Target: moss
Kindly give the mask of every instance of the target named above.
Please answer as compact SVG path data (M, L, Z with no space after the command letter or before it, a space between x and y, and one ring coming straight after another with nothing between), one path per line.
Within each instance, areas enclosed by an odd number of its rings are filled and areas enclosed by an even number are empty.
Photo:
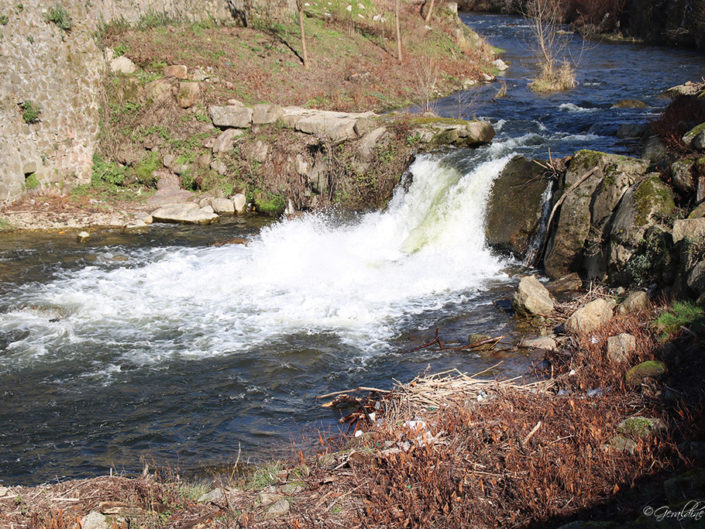
M30 173L32 174L27 175L25 179L24 188L25 191L30 191L35 189L39 187L40 183L37 178L35 173Z
M683 139L684 143L690 144L695 137L701 132L705 129L705 122L694 127L684 134Z
M647 436L657 429L658 429L658 424L654 420L643 417L630 417L622 422L618 427L618 431L623 434L639 438Z
M625 378L628 385L633 387L639 385L645 377L656 378L664 375L666 371L665 366L662 361L650 360L633 367L626 373Z
M635 223L638 226L644 226L649 220L651 216L655 213L666 215L670 214L675 208L675 204L672 192L668 186L661 181L657 175L652 175L643 180L634 193L634 202L636 210Z
M275 193L269 193L265 194L259 193L255 195L255 202L259 211L266 215L273 216L277 216L282 214L286 208L286 201L282 195Z

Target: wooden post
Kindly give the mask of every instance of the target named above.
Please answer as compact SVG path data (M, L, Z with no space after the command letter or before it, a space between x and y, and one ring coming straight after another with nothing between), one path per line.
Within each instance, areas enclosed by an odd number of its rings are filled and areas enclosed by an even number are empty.
M304 19L303 6L303 0L297 0L301 37L302 49L303 60L305 69L309 69L309 63L308 59L306 43L305 34Z
M395 0L395 7L396 29L396 37L397 43L398 59L401 64L402 61L401 37L400 30L400 25L399 4L400 0Z
M434 4L435 0L431 0L430 6L428 11L426 15L425 22L428 24L431 18L434 6Z

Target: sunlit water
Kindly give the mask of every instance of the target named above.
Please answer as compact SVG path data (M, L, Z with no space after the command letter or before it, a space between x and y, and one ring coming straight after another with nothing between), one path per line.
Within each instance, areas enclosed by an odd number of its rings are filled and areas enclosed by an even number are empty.
M147 235L102 234L79 246L70 236L7 235L0 242L0 379L3 406L0 410L0 482L27 483L140 468L142 456L192 472L231 461L240 448L253 457L285 451L287 444L318 428L331 427L335 417L318 407L315 395L363 384L389 387L393 378L407 380L426 368L480 370L496 363L499 358L463 353L422 351L410 354L403 352L432 339L437 326L446 341L465 341L470 332L514 336L511 319L492 302L510 296L517 265L491 253L484 243L485 204L493 180L513 154L561 156L584 146L629 153L636 145L614 141L618 124L645 121L666 103L657 94L672 84L699 76L704 61L695 54L650 48L594 45L583 52L577 91L539 98L525 88L535 65L525 45L526 30L515 17L468 16L463 19L506 50L508 97L492 102L497 85L484 86L437 102L437 111L447 116L484 116L494 121L499 137L488 147L417 158L387 209L344 221L318 214L277 222L233 220L214 227L157 226ZM645 110L611 110L611 104L625 97L641 98L654 106ZM528 361L511 353L502 368L507 375L525 372ZM214 247L211 242L245 236L249 244Z

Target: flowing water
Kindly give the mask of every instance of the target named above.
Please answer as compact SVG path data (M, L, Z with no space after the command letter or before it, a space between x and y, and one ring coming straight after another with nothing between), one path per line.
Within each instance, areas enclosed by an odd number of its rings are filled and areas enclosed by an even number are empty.
M475 115L492 119L499 133L491 146L417 158L386 210L343 221L318 214L278 222L236 219L211 227L156 226L146 235L100 234L81 246L68 236L10 234L0 238L0 473L0 483L30 483L139 468L144 456L191 472L235 460L239 447L254 458L287 450L287 443L335 422L330 412L319 408L315 395L361 385L390 386L392 378L407 380L427 368L436 371L454 367L471 372L489 367L499 360L469 353L420 351L403 353L433 338L437 326L445 340L462 342L474 332L514 337L512 321L495 302L511 295L518 265L493 254L484 243L484 210L491 183L513 154L561 156L586 147L629 153L636 145L614 139L619 124L644 122L666 104L658 92L678 82L701 76L705 60L693 53L645 47L588 44L578 71L579 88L569 93L540 98L526 90L526 78L536 71L521 18L463 14L463 20L506 51L508 97L492 101L497 84L470 90L436 102L436 111L450 117ZM520 355L506 354L502 368L505 375L525 373L529 361ZM653 105L647 109L611 109L611 104L628 96ZM247 237L248 245L212 246L214 242L234 237Z

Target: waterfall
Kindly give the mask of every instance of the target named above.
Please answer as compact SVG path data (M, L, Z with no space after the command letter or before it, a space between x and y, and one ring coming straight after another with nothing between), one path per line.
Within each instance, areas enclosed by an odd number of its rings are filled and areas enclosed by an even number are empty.
M485 282L500 275L503 263L486 248L483 224L487 199L494 178L509 160L508 156L478 162L462 170L442 156L420 156L410 167L411 181L407 191L400 185L386 210L365 214L352 223L341 223L324 214L310 214L266 227L246 245L199 248L160 248L130 252L128 262L118 268L88 267L62 275L48 284L21 286L14 306L0 317L0 332L27 330L27 335L10 344L2 363L43 356L45 362L86 353L107 342L117 355L110 360L114 367L125 361L139 364L163 362L175 356L196 357L231 354L295 333L333 333L343 342L371 355L384 349L387 341L400 333L400 322L406 317L462 300L467 293L482 289Z

